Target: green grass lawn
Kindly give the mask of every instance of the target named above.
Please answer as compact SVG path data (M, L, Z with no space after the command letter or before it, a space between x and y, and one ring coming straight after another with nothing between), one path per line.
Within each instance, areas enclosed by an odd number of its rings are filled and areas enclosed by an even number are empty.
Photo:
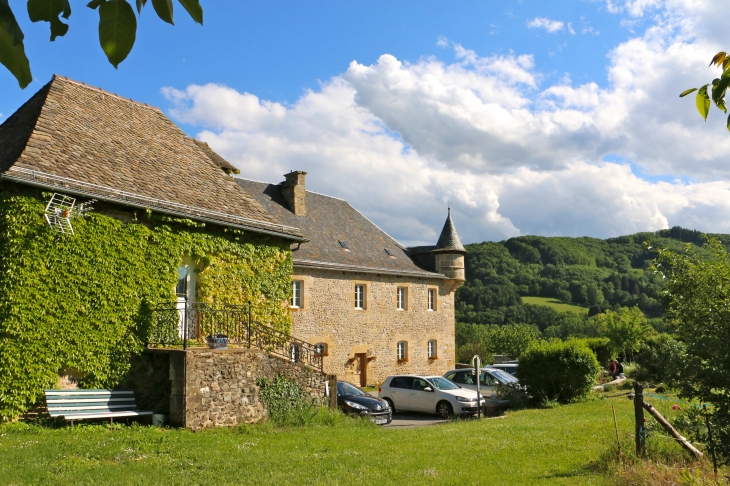
M540 305L550 307L559 312L573 312L579 314L588 314L588 309L579 305L562 302L554 298L531 296L523 296L521 297L523 304Z
M292 428L278 428L267 424L194 433L184 430L137 426L116 426L113 431L106 425L49 428L37 425L11 424L0 427L0 484L318 484L581 484L608 484L608 479L596 471L595 464L604 453L616 447L611 405L616 407L620 434L626 450L631 450L633 410L632 403L624 397L580 403L551 409L530 409L508 413L506 417L476 421L456 421L441 425L409 429L383 428L356 420L345 419L339 425Z

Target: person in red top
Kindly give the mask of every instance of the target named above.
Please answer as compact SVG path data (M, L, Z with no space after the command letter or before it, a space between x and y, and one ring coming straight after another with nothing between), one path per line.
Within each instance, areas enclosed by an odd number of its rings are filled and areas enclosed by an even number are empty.
M608 373L614 378L619 375L618 374L618 363L616 360L612 360L608 367Z

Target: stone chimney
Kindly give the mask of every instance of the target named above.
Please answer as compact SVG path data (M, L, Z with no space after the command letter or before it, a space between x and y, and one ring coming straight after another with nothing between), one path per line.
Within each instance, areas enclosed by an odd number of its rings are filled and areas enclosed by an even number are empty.
M306 203L305 180L306 172L300 171L293 171L285 175L285 181L281 183L281 192L293 213L298 216L302 216L306 215Z

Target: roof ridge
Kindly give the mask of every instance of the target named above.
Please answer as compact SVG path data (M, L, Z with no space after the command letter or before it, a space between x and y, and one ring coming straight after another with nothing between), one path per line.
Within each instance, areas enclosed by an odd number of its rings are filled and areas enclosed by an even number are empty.
M371 220L346 200L341 198L320 193L313 191L305 190L306 193L317 194L317 195L341 201L348 205L352 209L389 238L401 249L407 250L407 247L394 238ZM247 179L240 177L236 177L236 179L252 182L265 184L278 185L270 182L260 181L256 181L251 179Z
M349 204L345 199L313 191L309 190L305 190L306 193L316 194L317 195L345 202ZM258 183L274 185L279 185L282 183L276 183L265 181L260 181L246 178L242 177L234 177L240 180Z
M136 101L130 98L127 98L105 90L99 87L88 85L83 82L77 81L62 75L54 74L51 80L51 83L58 80L69 83L112 97L146 108L162 113L162 111L159 107Z

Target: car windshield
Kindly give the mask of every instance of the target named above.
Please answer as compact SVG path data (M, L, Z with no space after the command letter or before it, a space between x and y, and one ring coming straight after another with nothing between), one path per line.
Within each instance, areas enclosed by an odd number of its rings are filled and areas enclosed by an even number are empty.
M504 384L509 383L514 383L520 381L510 374L502 370L496 369L490 372L500 381Z
M459 389L459 386L444 378L440 377L433 377L428 379L433 385L436 389L441 390L450 390Z
M348 383L342 382L337 382L337 392L338 396L363 396L367 395L367 394L355 386Z

